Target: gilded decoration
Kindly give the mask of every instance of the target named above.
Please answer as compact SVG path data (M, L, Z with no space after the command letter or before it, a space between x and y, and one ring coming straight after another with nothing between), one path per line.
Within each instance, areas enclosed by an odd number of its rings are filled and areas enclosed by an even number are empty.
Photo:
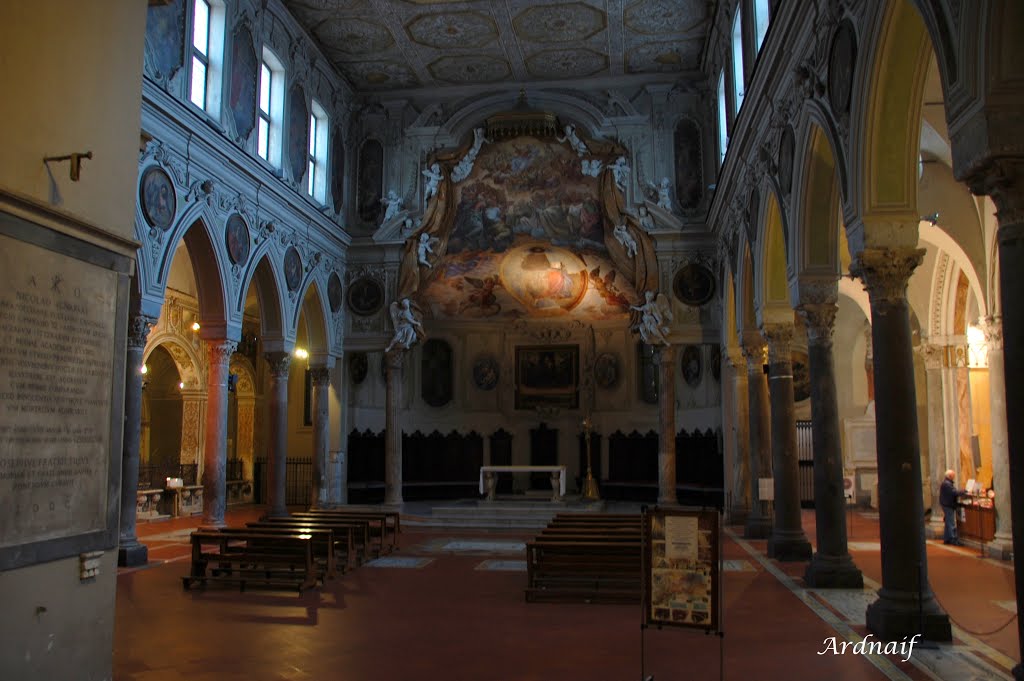
M526 67L530 74L535 77L556 79L565 78L576 78L594 75L608 68L608 56L589 49L579 48L577 49L566 49L546 50L532 54L526 60Z
M498 39L498 32L494 21L484 14L475 12L450 12L416 16L407 26L406 30L413 41L422 45L439 49L456 49L479 48L495 43Z
M521 38L536 42L557 42L584 41L605 29L607 19L602 11L581 3L531 7L521 13L513 19L513 26L517 35Z
M380 60L356 62L347 62L335 59L334 63L343 73L358 85L369 88L395 88L413 86L419 84L418 79L413 71L405 64L392 60Z
M313 34L324 44L332 46L329 51L332 57L336 51L347 55L360 55L384 50L394 45L394 39L387 27L379 23L355 18L334 16L319 24Z
M449 56L439 58L428 66L429 71L437 80L453 83L465 83L494 82L507 78L511 72L511 68L506 60L496 57L483 55Z
M628 50L626 54L626 65L628 73L645 73L672 72L684 70L686 66L698 59L703 47L703 39L684 41L670 41L640 44Z
M641 0L628 6L624 14L624 23L630 29L641 34L675 34L688 32L701 27L707 15L708 5L704 0Z

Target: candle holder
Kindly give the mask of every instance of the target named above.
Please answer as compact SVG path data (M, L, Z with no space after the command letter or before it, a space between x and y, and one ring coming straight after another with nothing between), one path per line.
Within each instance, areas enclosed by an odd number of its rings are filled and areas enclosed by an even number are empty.
M597 483L592 474L591 455L591 440L592 422L589 415L582 422L585 440L587 469L583 487L583 499L590 501L600 501L600 496Z

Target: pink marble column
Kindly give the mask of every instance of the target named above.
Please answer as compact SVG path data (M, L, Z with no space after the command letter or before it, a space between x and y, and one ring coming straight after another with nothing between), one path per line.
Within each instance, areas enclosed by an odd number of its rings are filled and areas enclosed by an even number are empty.
M726 478L730 480L730 489L732 502L729 514L730 524L745 524L750 511L749 411L748 386L746 363L740 349L736 347L722 348L723 366L728 372L728 378L723 370L722 383L731 382L728 404L723 398L722 407L722 423L732 430L731 437L733 454L732 471L726 470Z
M745 340L742 349L747 364L749 457L749 470L751 507L747 519L744 532L746 538L766 538L771 534L772 522L763 510L759 487L759 478L772 477L770 433L769 394L767 376L764 370L767 360L767 349L763 341Z
M311 368L312 395L313 457L311 496L310 504L311 508L319 508L325 504L327 488L326 475L329 445L329 403L330 369L323 367Z
M269 435L268 478L267 488L269 500L267 517L283 517L288 515L286 503L286 480L288 404L288 382L290 370L291 354L284 352L268 352L264 355L269 365L270 386L268 396L269 418L270 431Z
M402 439L402 430L400 418L400 412L402 397L403 373L404 360L407 353L404 349L396 348L384 354L386 365L385 453L385 504L397 506L403 504Z
M660 347L657 351L660 372L659 377L659 488L658 502L660 506L674 505L678 503L676 488L675 407L675 347L670 345Z
M226 487L228 380L230 358L238 344L235 340L207 340L208 366L206 425L202 482L203 486L203 527L223 527L226 504Z
M1009 486L1009 456L1007 436L1006 388L1001 317L985 317L981 328L985 334L989 372L989 381L991 448L993 479L992 486L996 493L994 502L996 520L995 537L984 548L985 555L1007 561L1012 556L1012 528Z
M148 548L138 541L136 533L137 492L140 457L141 420L143 379L141 371L144 350L150 329L157 320L143 315L134 315L129 317L127 344L125 406L121 486L120 525L118 556L118 565L129 567L148 563Z

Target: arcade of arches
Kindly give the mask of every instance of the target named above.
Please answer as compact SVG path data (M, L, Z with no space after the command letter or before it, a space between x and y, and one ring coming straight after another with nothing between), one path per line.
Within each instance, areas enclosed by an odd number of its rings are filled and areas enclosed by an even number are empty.
M860 587L864 579L847 546L847 497L879 514L882 585L863 622L877 637L951 639L950 620L927 586L926 539L944 532L937 488L947 468L994 496L983 512L992 527L972 539L993 559L1012 562L1024 597L1024 421L1024 312L1005 302L1024 295L1023 5L1011 0L790 1L557 3L494 20L489 3L475 0L464 13L383 0L387 13L286 0L177 0L87 3L53 0L54 12L11 6L0 9L4 83L20 95L1 102L6 157L0 164L1 363L0 374L0 592L17 602L0 617L4 669L14 678L63 678L70 667L109 677L116 566L147 563L138 523L195 514L208 526L222 525L229 504L261 504L269 515L286 515L290 504L319 507L475 496L481 464L562 464L570 496L580 494L586 468L580 422L588 416L594 430L593 469L604 497L672 505L715 501L738 532L766 540L770 558L802 564L809 587ZM73 605L62 617L64 661L29 660L41 637L15 614L40 585ZM459 56L496 41L518 56ZM80 582L78 560L88 555L100 572ZM503 492L529 496L538 483L523 478ZM813 537L801 525L801 504L815 508Z

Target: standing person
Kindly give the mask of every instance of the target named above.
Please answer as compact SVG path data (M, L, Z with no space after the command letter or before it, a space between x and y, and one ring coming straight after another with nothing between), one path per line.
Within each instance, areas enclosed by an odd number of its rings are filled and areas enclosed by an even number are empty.
M965 490L957 489L954 483L956 475L955 471L951 469L946 471L945 477L940 486L939 496L944 518L944 544L958 545L962 544L958 538L956 522L956 515L959 497L966 494Z

